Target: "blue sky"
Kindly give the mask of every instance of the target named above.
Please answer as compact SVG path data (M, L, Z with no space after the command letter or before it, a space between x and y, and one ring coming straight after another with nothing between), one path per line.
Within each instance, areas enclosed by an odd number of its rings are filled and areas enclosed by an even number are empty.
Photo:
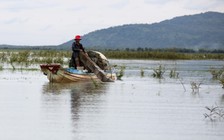
M0 0L0 44L25 45L57 45L65 42L73 38L77 34L83 35L96 30L124 24L147 23L153 23L158 22L178 16L197 14L209 11L224 12L224 0Z

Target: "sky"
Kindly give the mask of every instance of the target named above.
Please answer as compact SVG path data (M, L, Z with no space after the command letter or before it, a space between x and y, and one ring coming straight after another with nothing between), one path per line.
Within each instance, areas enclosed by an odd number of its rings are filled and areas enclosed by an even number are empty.
M0 0L0 44L21 45L58 45L73 39L78 34L82 36L93 31L126 24L135 24L148 23L146 24L156 23L179 16L203 13L209 11L221 12L224 13L224 0Z

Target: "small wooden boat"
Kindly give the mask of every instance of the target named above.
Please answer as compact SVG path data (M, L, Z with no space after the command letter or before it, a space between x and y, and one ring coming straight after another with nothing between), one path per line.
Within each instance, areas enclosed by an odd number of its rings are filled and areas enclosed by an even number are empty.
M84 70L79 70L72 68L64 68L59 64L41 64L40 67L41 67L41 71L45 74L50 82L62 83L71 82L87 81L94 80L100 80L94 73L90 73ZM106 77L112 80L116 80L116 74L112 72L109 71L105 71Z
M41 64L40 67L43 73L46 75L50 82L58 82L56 83L65 82L74 82L92 80L97 79L102 81L105 82L111 82L115 80L116 80L116 74L112 72L110 68L109 67L109 62L104 55L99 52L93 51L89 51L87 55L82 52L80 52L80 59L88 70L76 69L75 69L72 67L68 68L64 68L59 64ZM91 73L87 72L89 71L93 72Z

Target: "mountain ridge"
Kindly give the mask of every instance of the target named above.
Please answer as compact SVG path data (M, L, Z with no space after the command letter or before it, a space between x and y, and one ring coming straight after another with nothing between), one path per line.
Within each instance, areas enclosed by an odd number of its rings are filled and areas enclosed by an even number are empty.
M178 48L201 49L222 49L224 45L224 14L217 12L207 12L193 15L188 15L177 17L167 20L162 21L158 23L146 24L129 24L112 27L107 28L94 31L87 34L83 36L82 42L84 46L108 49L127 48L139 48L137 47L146 48L151 48L155 49L160 48ZM58 45L62 47L71 46L73 39L67 42L60 45Z

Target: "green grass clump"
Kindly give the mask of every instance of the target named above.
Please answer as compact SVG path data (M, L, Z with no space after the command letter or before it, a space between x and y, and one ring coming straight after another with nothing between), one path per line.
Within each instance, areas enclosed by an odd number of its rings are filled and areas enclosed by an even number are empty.
M116 73L117 79L120 80L121 80L121 79L124 75L124 71L126 67L124 66L120 66L120 71Z

